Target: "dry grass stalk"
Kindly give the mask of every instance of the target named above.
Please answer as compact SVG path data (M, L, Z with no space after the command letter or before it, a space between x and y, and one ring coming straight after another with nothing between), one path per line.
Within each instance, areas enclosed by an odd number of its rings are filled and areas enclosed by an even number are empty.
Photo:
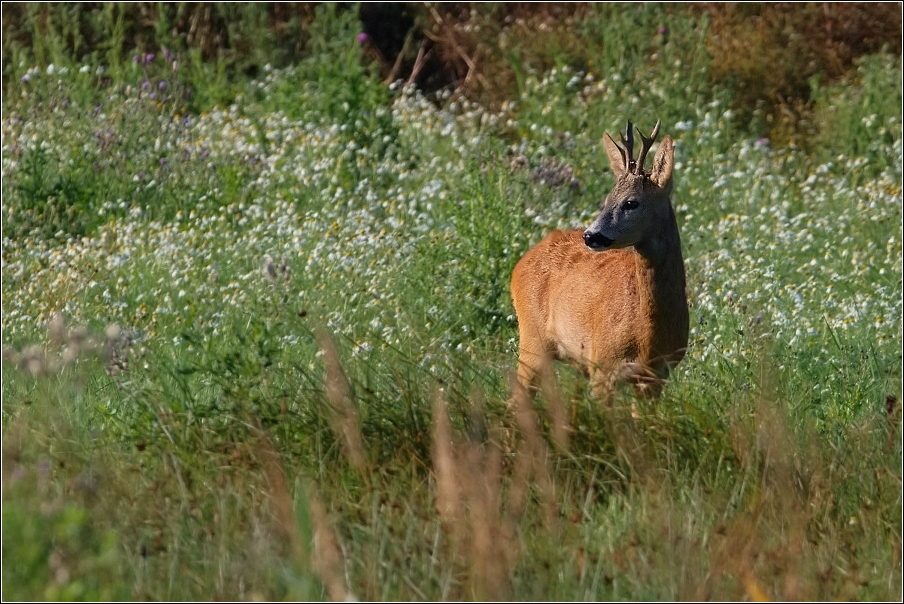
M311 517L314 528L314 570L324 585L331 600L336 602L345 601L357 601L346 585L344 570L345 563L338 539L329 521L325 506L312 488L308 488L308 495Z
M555 378L552 363L547 362L541 371L541 389L547 404L547 411L552 430L552 441L560 451L565 452L569 451L569 437L571 429L565 403Z
M521 439L516 448L514 474L509 497L509 515L514 519L520 518L526 505L528 491L532 480L536 485L544 508L547 527L554 530L558 528L558 509L555 499L554 487L548 462L549 456L548 449L541 432L537 415L532 407L530 393L517 380L513 380L513 398L516 423ZM552 371L550 367L545 373Z
M790 429L790 423L779 403L764 395L753 402L752 424L736 421L732 431L735 448L743 470L751 477L753 498L746 513L742 514L725 529L726 540L718 547L712 549L712 576L720 574L737 577L743 591L735 595L757 601L766 601L774 598L787 601L819 599L819 595L812 592L812 582L805 579L801 561L813 558L806 550L812 549L807 539L807 527L826 509L831 493L823 488L822 473L823 462L812 447L803 447Z
M312 487L308 488L306 493L313 529L313 549L307 545L298 525L294 502L290 492L285 474L277 453L269 439L262 429L256 428L261 461L269 488L274 515L277 525L290 546L291 556L302 575L312 570L323 584L331 601L357 601L346 585L344 571L344 558L337 538L330 524L325 507Z
M450 527L458 526L462 516L461 496L458 481L452 430L445 403L440 393L434 398L433 413L433 442L432 453L434 472L436 480L436 506L442 520ZM453 537L458 536L453 533Z
M467 561L469 582L473 597L478 600L504 600L511 595L510 572L519 554L514 524L502 514L502 451L496 442L486 443L486 451L480 444L454 437L445 403L440 393L434 402L433 459L436 482L436 504L444 529L449 536L455 551Z
M259 455L269 489L272 511L277 525L290 547L292 557L302 572L307 571L309 556L309 552L303 540L296 520L294 504L288 486L286 477L277 453L265 432L257 427L255 431L259 442Z
M323 353L326 371L325 390L330 409L329 419L332 428L342 441L345 453L352 466L364 476L367 476L367 462L361 434L361 428L350 384L341 364L338 353L330 337L324 331L318 330L318 342Z
M653 456L648 449L649 443L640 429L641 417L633 403L625 405L614 405L609 411L609 422L610 436L615 446L616 456L629 468L632 479L639 484L644 484L651 480L656 481L651 476L651 466L656 463L652 461Z
M888 423L888 435L885 447L886 451L891 452L898 438L898 431L901 421L902 412L901 411L901 405L898 404L898 398L893 395L886 395L885 406Z

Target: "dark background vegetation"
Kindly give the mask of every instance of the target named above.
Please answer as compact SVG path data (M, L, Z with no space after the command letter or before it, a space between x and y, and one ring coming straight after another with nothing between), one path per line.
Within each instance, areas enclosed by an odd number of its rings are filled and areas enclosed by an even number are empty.
M708 75L713 84L730 88L740 119L749 119L760 109L754 128L781 141L809 131L807 116L814 86L831 84L849 72L859 57L883 51L901 55L902 19L899 3L691 3L644 7L625 19L617 6L595 7L588 3L515 3L341 3L342 10L357 12L366 35L367 56L383 79L411 81L424 91L453 88L488 105L514 97L518 86L517 69L543 71L567 55L572 66L594 72L628 51L652 53L668 39L670 18L691 16L706 25L705 49L711 60ZM318 3L38 3L3 3L3 89L13 86L21 65L46 65L66 57L77 62L105 61L114 66L137 52L183 51L193 57L194 69L215 69L226 76L217 82L224 85L208 102L228 101L245 79L259 76L265 64L281 68L314 53L308 31ZM589 10L609 12L627 28L648 28L644 49L609 49L596 30L582 27L582 21ZM509 44L500 45L500 35L505 31Z

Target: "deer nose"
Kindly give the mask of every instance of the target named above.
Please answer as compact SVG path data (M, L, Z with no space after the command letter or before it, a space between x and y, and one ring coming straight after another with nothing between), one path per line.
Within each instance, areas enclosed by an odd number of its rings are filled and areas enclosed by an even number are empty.
M583 233L583 239L586 246L594 250L602 250L608 248L614 243L614 240L607 238L601 233L588 230Z

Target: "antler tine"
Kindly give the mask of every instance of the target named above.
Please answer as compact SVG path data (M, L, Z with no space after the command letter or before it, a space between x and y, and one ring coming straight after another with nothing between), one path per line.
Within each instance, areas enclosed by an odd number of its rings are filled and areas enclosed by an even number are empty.
M634 142L632 128L632 124L629 119L625 132L620 134L621 141L626 149L625 168L628 173L632 173L634 171L635 161L633 155L633 146Z
M644 169L643 166L647 155L660 130L661 120L658 120L649 138L644 136L641 131L637 128L638 135L640 136L642 143L641 149L637 163L637 173L642 174Z

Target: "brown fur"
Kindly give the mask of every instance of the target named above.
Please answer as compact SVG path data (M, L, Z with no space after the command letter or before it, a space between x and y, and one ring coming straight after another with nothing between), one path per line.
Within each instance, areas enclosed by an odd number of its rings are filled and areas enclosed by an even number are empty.
M532 389L549 358L573 360L590 371L595 392L608 398L614 381L625 378L643 395L658 395L671 368L683 358L688 339L688 315L684 266L678 229L670 198L674 154L671 138L664 139L655 157L652 172L646 174L641 166L632 171L622 151L607 134L604 141L617 182L601 207L598 219L585 231L555 231L526 253L512 272L511 291L519 323L520 350L518 376L520 384ZM585 242L588 233L610 241L605 251L594 251ZM624 205L629 198L638 201L635 209Z

